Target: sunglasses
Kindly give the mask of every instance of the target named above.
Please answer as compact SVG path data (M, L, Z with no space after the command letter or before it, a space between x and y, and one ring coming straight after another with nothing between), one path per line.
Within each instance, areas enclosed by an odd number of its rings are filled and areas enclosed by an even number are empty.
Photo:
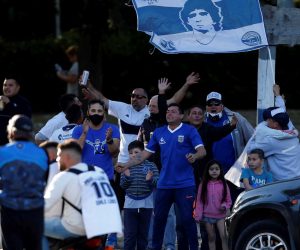
M142 99L147 97L145 96L134 94L129 95L132 97L130 98Z
M207 105L208 107L215 106L220 106L221 104L222 103L211 102L213 103L208 103Z

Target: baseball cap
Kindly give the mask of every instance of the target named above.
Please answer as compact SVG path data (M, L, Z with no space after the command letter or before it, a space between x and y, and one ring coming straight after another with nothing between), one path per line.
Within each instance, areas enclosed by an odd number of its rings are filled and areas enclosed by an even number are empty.
M266 121L267 119L272 118L271 113L271 111L278 108L279 107L270 107L264 110L262 116L263 114L263 120Z
M214 101L221 102L222 100L222 95L220 93L216 92L211 92L207 95L206 100L207 103L214 100Z
M275 121L279 123L279 124L282 128L284 130L288 129L289 117L289 116L285 111L283 108L276 108L278 109L273 109L271 112L271 118Z
M33 124L30 118L25 115L15 115L9 120L8 127L8 128L13 129L20 131L27 132L32 132L33 130Z

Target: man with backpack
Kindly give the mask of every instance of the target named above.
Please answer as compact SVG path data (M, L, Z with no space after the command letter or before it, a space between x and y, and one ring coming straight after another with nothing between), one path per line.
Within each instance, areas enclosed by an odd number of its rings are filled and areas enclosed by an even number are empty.
M58 145L57 160L60 168L60 172L54 176L46 190L44 195L45 201L45 223L44 236L62 240L67 238L78 237L86 235L89 238L99 235L108 233L109 229L102 230L101 225L104 227L103 220L101 211L106 210L115 211L117 221L115 225L121 225L121 221L117 201L114 193L111 187L107 176L102 169L93 167L83 163L81 159L82 151L80 146L74 139L70 139ZM86 216L85 212L88 208L93 220ZM43 249L48 249L47 241L44 237ZM89 198L85 197L83 193L89 193ZM110 230L116 231L116 228ZM89 184L87 187L85 184Z

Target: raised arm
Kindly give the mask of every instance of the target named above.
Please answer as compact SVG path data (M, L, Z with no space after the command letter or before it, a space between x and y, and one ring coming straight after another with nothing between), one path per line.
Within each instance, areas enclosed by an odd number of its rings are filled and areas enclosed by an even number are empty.
M190 86L199 82L200 78L200 77L198 73L192 72L191 74L187 76L186 81L182 87L169 99L168 98L167 103L168 105L172 103L179 103L182 101L186 94Z
M84 97L84 99L89 100L95 99L99 99L103 102L104 102L106 108L108 108L108 105L109 99L104 96L99 90L95 89L91 82L89 80L88 83L88 87L84 88L82 88L82 92Z
M285 111L286 109L284 97L280 94L280 86L278 84L274 84L273 87L273 91L275 98L275 106L278 107L283 108Z
M208 133L212 141L217 141L221 139L229 134L235 129L238 122L237 118L234 112L233 114L230 123L220 127L216 127L211 125L208 125L207 130L208 128Z
M78 75L74 74L64 73L63 71L59 71L55 74L57 74L57 77L66 82L73 83L73 84L77 84L78 79Z
M111 127L109 127L106 131L106 143L108 147L108 150L113 157L116 157L118 154L119 153L120 141L118 138L114 138L112 137L113 133L113 131Z
M152 154L151 152L144 150L134 159L131 159L127 162L126 163L122 163L118 162L115 167L115 170L120 173L125 171L127 169L133 166L141 164L144 161L149 158Z

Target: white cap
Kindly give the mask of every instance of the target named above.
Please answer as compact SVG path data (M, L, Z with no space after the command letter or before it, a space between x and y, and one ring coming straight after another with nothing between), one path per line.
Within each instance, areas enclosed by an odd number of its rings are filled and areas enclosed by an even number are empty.
M277 109L273 109L271 112L271 116L273 117L278 114L281 113L286 113L284 109L282 108L275 108Z
M212 100L210 99L215 99L221 101L222 101L222 95L220 93L216 92L212 92L208 94L206 100L207 101Z

